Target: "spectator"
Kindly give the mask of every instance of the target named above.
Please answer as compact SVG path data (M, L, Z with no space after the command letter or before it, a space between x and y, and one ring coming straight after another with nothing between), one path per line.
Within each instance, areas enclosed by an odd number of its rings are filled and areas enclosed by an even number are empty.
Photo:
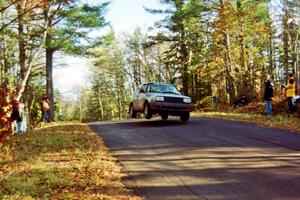
M212 88L212 100L213 110L216 111L217 107L217 100L218 102L217 97L218 90L217 92L217 88L213 83Z
M288 83L286 87L285 88L286 91L285 92L288 102L288 106L289 110L290 113L294 113L296 111L295 98L294 100L295 96L295 81L292 74L290 74L289 77Z
M42 122L45 123L49 122L49 116L50 108L51 106L50 101L46 93L42 98L40 103L41 107L42 115Z
M273 115L271 101L272 101L273 93L273 86L271 80L270 75L267 75L266 77L264 93L264 99L266 102L266 111L268 116L272 116Z
M217 97L216 96L212 96L212 100L213 110L216 111L217 107Z
M11 119L12 122L15 122L16 120L17 126L17 133L21 135L25 132L23 124L23 120L20 114L19 109L19 102L15 100L12 103L12 110L13 108L11 115L10 119Z

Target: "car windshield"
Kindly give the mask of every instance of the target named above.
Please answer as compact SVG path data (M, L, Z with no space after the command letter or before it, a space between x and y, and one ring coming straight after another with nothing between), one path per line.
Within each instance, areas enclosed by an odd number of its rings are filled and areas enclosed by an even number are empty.
M177 90L173 85L165 84L152 84L151 83L149 92L165 93L177 94L178 95L180 94Z

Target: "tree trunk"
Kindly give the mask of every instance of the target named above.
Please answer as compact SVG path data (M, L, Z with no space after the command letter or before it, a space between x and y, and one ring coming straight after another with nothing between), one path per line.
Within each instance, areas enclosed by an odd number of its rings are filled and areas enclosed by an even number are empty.
M296 75L296 78L297 94L300 95L300 73L299 58L299 34L297 29L296 32L296 44L295 48L296 56L295 65L296 73L295 71Z
M49 25L49 28L47 29L46 36L46 80L46 92L50 101L51 106L50 107L50 112L49 119L50 121L54 121L54 98L53 79L53 56L55 51L52 47L52 21L51 17L48 16L48 13L45 13L45 21L47 21Z
M83 113L82 104L82 100L80 97L79 102L79 119L81 123L83 119Z
M18 17L18 34L19 52L19 56L20 76L20 80L24 80L26 75L26 53L27 55L26 46L26 34L23 30L27 27L24 28L25 24L23 20L23 16L24 10L22 7L22 5L18 3L17 5ZM24 89L24 93L22 101L24 104L24 122L27 123L26 126L31 123L27 120L26 122L25 118L30 119L29 112L28 112L30 108L28 107L29 105L29 95L25 85Z
M43 36L41 42L34 53L33 54L31 58L25 59L28 61L26 62L25 60L26 71L24 77L21 81L19 90L16 96L16 100L19 102L24 92L28 82L31 72L33 65L32 61L34 61L36 60L39 53L42 49L45 43L47 30L48 30L48 22L46 22L45 25L45 30L43 34Z
M118 91L117 94L117 102L118 114L119 120L122 119L121 112L121 101L120 94L120 90L116 90Z
M273 36L271 24L269 24L270 33L269 34L269 68L268 72L271 76L271 74L273 75L275 69L274 62L274 51Z
M283 34L283 42L284 48L283 46L284 52L283 64L284 66L285 76L286 84L288 80L289 68L289 37L288 20L289 16L288 15L288 0L285 0L284 5L284 12L285 12L283 20L283 29L284 27Z
M104 120L104 116L103 101L101 95L101 91L99 86L98 89L98 99L100 108L101 116L101 120Z
M188 96L189 94L189 76L188 69L189 65L188 61L189 59L189 55L186 44L185 39L186 41L185 34L184 26L182 23L181 28L181 38L180 43L181 57L181 63L182 67L181 67L182 85L182 90L184 95Z
M0 72L0 85L1 87L4 82L7 72L7 67L6 50L6 41L5 34L1 34L1 50L2 48L1 54L3 55L1 55ZM4 17L2 12L1 14L1 20L2 24L4 21ZM2 61L3 59L3 63Z
M26 48L25 39L26 35L24 32L24 28L23 15L22 13L24 12L20 4L17 4L18 18L18 33L19 51L19 56L20 74L20 80L23 80L25 78L26 68Z
M234 80L232 76L231 75L231 67L232 63L231 59L230 50L231 46L230 41L230 34L228 28L225 33L225 42L226 50L227 50L225 54L225 62L227 86L228 91L229 95L229 104L232 105L236 97L235 98L235 93Z
M240 54L240 65L241 69L245 72L245 75L247 75L247 71L246 56L246 48L244 32L244 22L240 16L238 19L238 22L240 30L239 36ZM240 0L237 0L237 6L238 14L242 14L240 15L241 17L243 13L242 6ZM246 81L245 79L244 81Z
M54 51L52 48L46 47L46 88L48 97L50 101L51 106L50 107L50 114L49 119L50 121L54 121L54 97L53 80L53 57Z

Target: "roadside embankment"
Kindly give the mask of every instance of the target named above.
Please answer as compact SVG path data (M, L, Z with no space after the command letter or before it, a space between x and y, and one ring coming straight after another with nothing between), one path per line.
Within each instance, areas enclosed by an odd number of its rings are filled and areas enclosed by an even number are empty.
M234 113L230 112L195 112L191 114L193 115L191 116L197 116L215 118L225 119L229 120L245 122L252 123L257 125L280 129L285 130L287 130L300 133L300 118L292 116L277 115L273 117L257 114Z
M121 167L117 164L116 159L110 156L107 149L100 138L85 124L58 124L34 130L22 136L17 136L13 137L8 141L12 147L10 160L0 160L1 169L5 171L0 178L0 199L110 199L143 199L130 192L121 182L121 178L126 175L121 172Z

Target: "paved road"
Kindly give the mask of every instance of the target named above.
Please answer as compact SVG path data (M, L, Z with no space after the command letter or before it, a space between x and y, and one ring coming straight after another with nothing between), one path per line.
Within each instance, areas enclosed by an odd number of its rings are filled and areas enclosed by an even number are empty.
M141 120L117 123L94 123L92 126L104 140L113 155L117 157L131 178L125 179L125 183L131 187L137 186L136 193L149 199L166 200L206 200L230 199L239 200L269 200L300 199L300 134L265 128L238 122L204 118L193 118L186 124L174 119L167 121L154 120L148 121Z

